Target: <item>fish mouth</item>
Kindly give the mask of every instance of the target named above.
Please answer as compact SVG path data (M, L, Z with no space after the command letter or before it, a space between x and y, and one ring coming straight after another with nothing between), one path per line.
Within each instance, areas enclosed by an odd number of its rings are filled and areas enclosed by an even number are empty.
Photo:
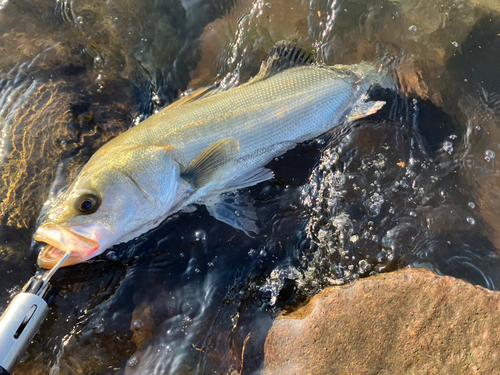
M39 253L37 262L39 267L47 269L54 267L57 263L67 252L71 252L71 254L61 267L64 267L80 263L91 258L100 246L98 242L80 235L62 226L55 224L47 224L39 227L34 235L34 240L49 244Z
M37 263L39 267L45 269L49 269L53 268L66 253L63 251L51 245L46 245L43 249L38 256ZM68 258L64 262L60 267L65 267L77 264L85 261L86 259L79 253L72 252Z

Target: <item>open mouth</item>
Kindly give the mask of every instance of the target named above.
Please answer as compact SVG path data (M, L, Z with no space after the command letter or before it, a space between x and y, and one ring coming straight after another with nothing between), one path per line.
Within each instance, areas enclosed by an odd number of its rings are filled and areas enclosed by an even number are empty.
M40 253L37 260L38 266L45 269L49 269L53 268L66 253L55 247L51 245L46 245ZM72 252L71 254L61 266L61 267L65 267L77 264L87 260L82 257L80 253Z
M42 268L52 268L67 252L71 252L70 256L64 263L62 267L73 265L88 260L100 247L99 243L91 239L82 236L62 226L55 224L47 224L39 227L34 235L35 240L49 244L40 252L38 258L38 265Z

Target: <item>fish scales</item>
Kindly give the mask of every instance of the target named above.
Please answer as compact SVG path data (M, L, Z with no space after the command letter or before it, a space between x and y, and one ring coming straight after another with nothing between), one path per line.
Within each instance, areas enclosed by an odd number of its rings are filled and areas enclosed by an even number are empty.
M208 145L223 137L235 136L240 142L240 157L249 169L254 168L280 154L283 148L290 148L293 144L313 138L331 129L339 120L345 109L365 93L369 83L353 87L352 77L338 69L312 66L290 69L263 81L229 90L170 110L168 107L109 143L112 148L121 144L172 145L176 161L185 166ZM275 148L271 154L265 155L264 150ZM252 159L251 154L262 155ZM275 146L282 143L283 147Z

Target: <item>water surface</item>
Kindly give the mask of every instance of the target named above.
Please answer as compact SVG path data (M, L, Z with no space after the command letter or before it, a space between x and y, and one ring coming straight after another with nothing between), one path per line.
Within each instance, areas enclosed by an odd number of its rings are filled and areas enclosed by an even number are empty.
M59 271L53 281L58 292L48 318L15 374L257 374L262 363L262 344L273 318L284 309L291 309L327 285L338 285L357 278L413 266L425 267L493 289L499 289L499 169L497 159L500 149L500 74L497 67L500 56L500 7L493 1L298 1L219 1L215 0L165 1L0 1L0 109L1 143L0 310L34 273L39 246L30 239L43 208L101 145L174 100L181 92L222 80L228 84L243 83L256 73L273 45L282 40L296 40L317 52L318 62L327 64L383 61L395 67L401 91L373 90L372 97L388 103L377 115L297 147L269 164L277 178L225 196L228 201L256 207L261 232L252 238L212 218L203 206L194 212L175 215L145 236L113 248L93 261Z

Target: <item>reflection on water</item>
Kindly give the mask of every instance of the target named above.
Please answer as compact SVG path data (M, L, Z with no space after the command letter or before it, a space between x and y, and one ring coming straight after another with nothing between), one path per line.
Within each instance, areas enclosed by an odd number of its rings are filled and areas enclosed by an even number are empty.
M224 79L227 86L243 82L258 71L261 61L277 41L295 39L316 50L319 61L329 64L382 60L394 64L401 93L373 90L372 97L388 102L383 110L371 118L298 147L270 163L276 179L235 193L240 200L251 201L259 216L261 231L254 239L212 218L203 207L192 213L177 214L143 237L116 247L91 262L59 271L53 283L58 291L50 315L15 374L129 374L258 373L262 360L262 343L274 315L301 302L325 286L409 266L422 266L498 290L500 231L497 219L500 191L498 156L500 152L500 76L497 67L500 55L500 7L496 1L434 1L267 0L74 1L70 0L0 1L0 139L1 183L0 305L2 309L32 274L39 245L30 243L40 210L72 177L99 146L176 98L179 92Z

